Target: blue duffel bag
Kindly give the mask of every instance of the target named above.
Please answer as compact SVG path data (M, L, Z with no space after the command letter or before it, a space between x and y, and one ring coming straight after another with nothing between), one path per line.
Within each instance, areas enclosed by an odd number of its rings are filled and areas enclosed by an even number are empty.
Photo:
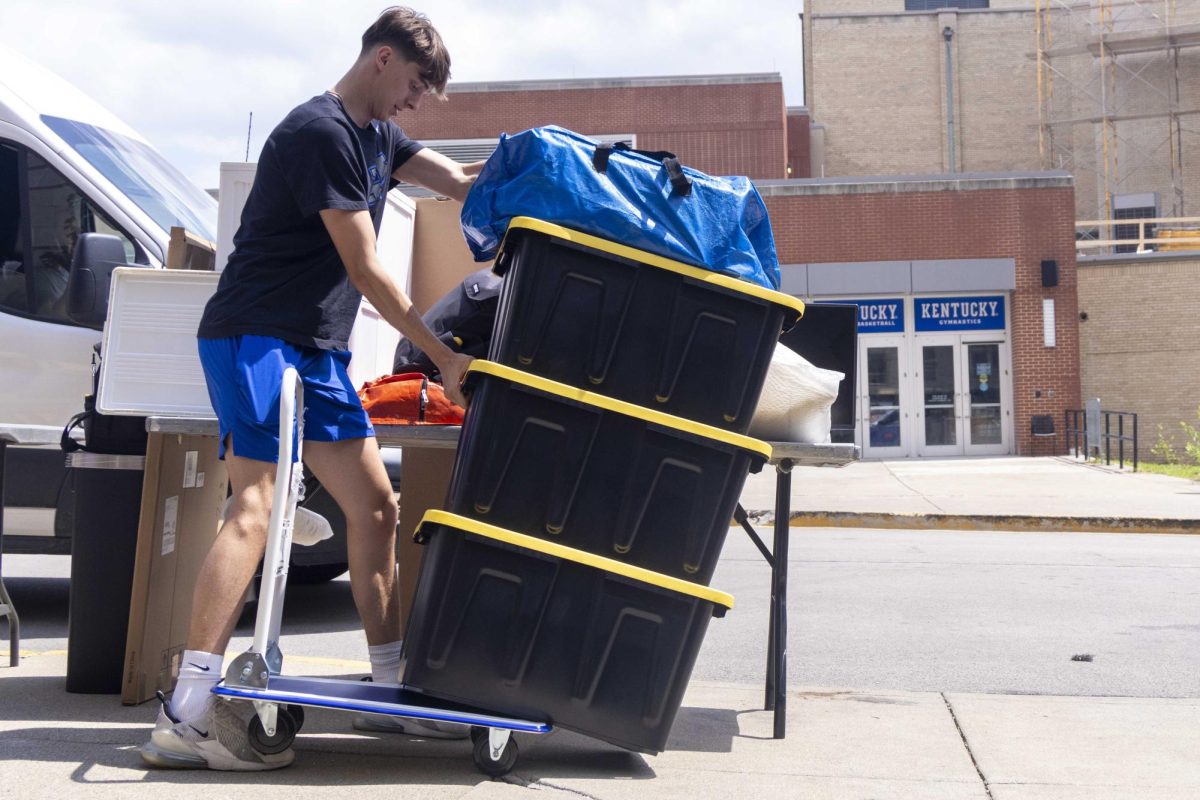
M533 217L682 262L728 274L774 289L779 289L780 275L769 218L761 196L747 177L714 177L682 166L671 153L632 150L626 143L602 144L560 127L547 126L512 135L502 134L497 149L487 161L466 200L462 213L463 232L477 262L493 259L513 216Z

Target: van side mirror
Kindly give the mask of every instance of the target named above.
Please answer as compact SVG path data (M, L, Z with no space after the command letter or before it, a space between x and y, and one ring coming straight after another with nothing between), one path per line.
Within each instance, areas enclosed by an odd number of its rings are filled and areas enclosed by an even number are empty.
M78 238L71 261L67 292L67 315L73 322L84 327L101 330L106 319L111 273L116 267L128 265L124 246L120 238L114 235L95 233L83 233Z

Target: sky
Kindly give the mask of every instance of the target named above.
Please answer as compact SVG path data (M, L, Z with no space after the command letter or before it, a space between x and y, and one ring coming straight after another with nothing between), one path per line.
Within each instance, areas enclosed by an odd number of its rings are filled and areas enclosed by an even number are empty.
M336 4L309 0L211 0L204 2L149 0L0 0L0 42L58 73L141 133L171 162L202 188L217 187L220 162L245 159L250 113L249 153L253 162L270 130L292 107L334 85L358 55L361 34L387 5L386 0L342 0ZM768 72L782 74L787 105L803 105L800 0L646 0L641 3L600 3L575 0L445 0L414 3L414 7L427 14L443 36L452 57L452 82L464 82Z

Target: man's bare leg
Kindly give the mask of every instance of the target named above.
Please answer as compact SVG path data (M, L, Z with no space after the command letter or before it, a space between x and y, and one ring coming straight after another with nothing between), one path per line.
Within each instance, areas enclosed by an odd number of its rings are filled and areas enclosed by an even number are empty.
M395 553L398 507L374 437L334 442L306 441L304 453L307 465L343 511L347 524L347 545L352 593L361 618L369 645L377 646L397 642L400 638L400 608Z
M305 457L313 472L338 503L347 518L348 550L352 590L366 632L374 680L392 683L399 681L401 611L395 557L397 510L393 492L374 437L333 443L305 442ZM426 738L459 739L468 737L469 727L461 725L363 713L354 719L353 726L357 729L375 732L400 733Z
M233 501L216 539L202 565L195 584L187 647L180 662L178 679L171 701L174 716L186 720L199 716L204 711L212 688L222 676L223 656L243 604L245 593L264 551L276 468L275 464L237 456L228 446L225 460L232 490Z
M246 590L264 553L274 488L276 464L240 457L227 451L226 462L233 498L228 514L198 576L193 597L193 609L187 644L188 649L211 653L224 653L241 610Z
M140 750L143 760L157 767L249 771L276 769L292 763L294 754L291 748L272 754L260 754L249 744L247 733L248 713L254 713L249 703L214 702L210 690L221 677L222 658L243 603L245 592L265 549L276 464L237 457L229 447L226 453L226 463L234 500L201 569L195 589L188 644L169 709L164 705L149 742Z

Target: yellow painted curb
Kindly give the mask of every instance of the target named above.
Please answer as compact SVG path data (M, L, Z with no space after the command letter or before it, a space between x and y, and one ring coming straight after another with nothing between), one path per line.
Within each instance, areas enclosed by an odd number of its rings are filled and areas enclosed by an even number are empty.
M1200 534L1200 520L1133 517L1058 517L1023 515L898 514L876 513L803 511L792 513L788 527L980 531L1023 532L1090 532L1152 534ZM773 512L760 510L746 512L753 525L773 525Z

